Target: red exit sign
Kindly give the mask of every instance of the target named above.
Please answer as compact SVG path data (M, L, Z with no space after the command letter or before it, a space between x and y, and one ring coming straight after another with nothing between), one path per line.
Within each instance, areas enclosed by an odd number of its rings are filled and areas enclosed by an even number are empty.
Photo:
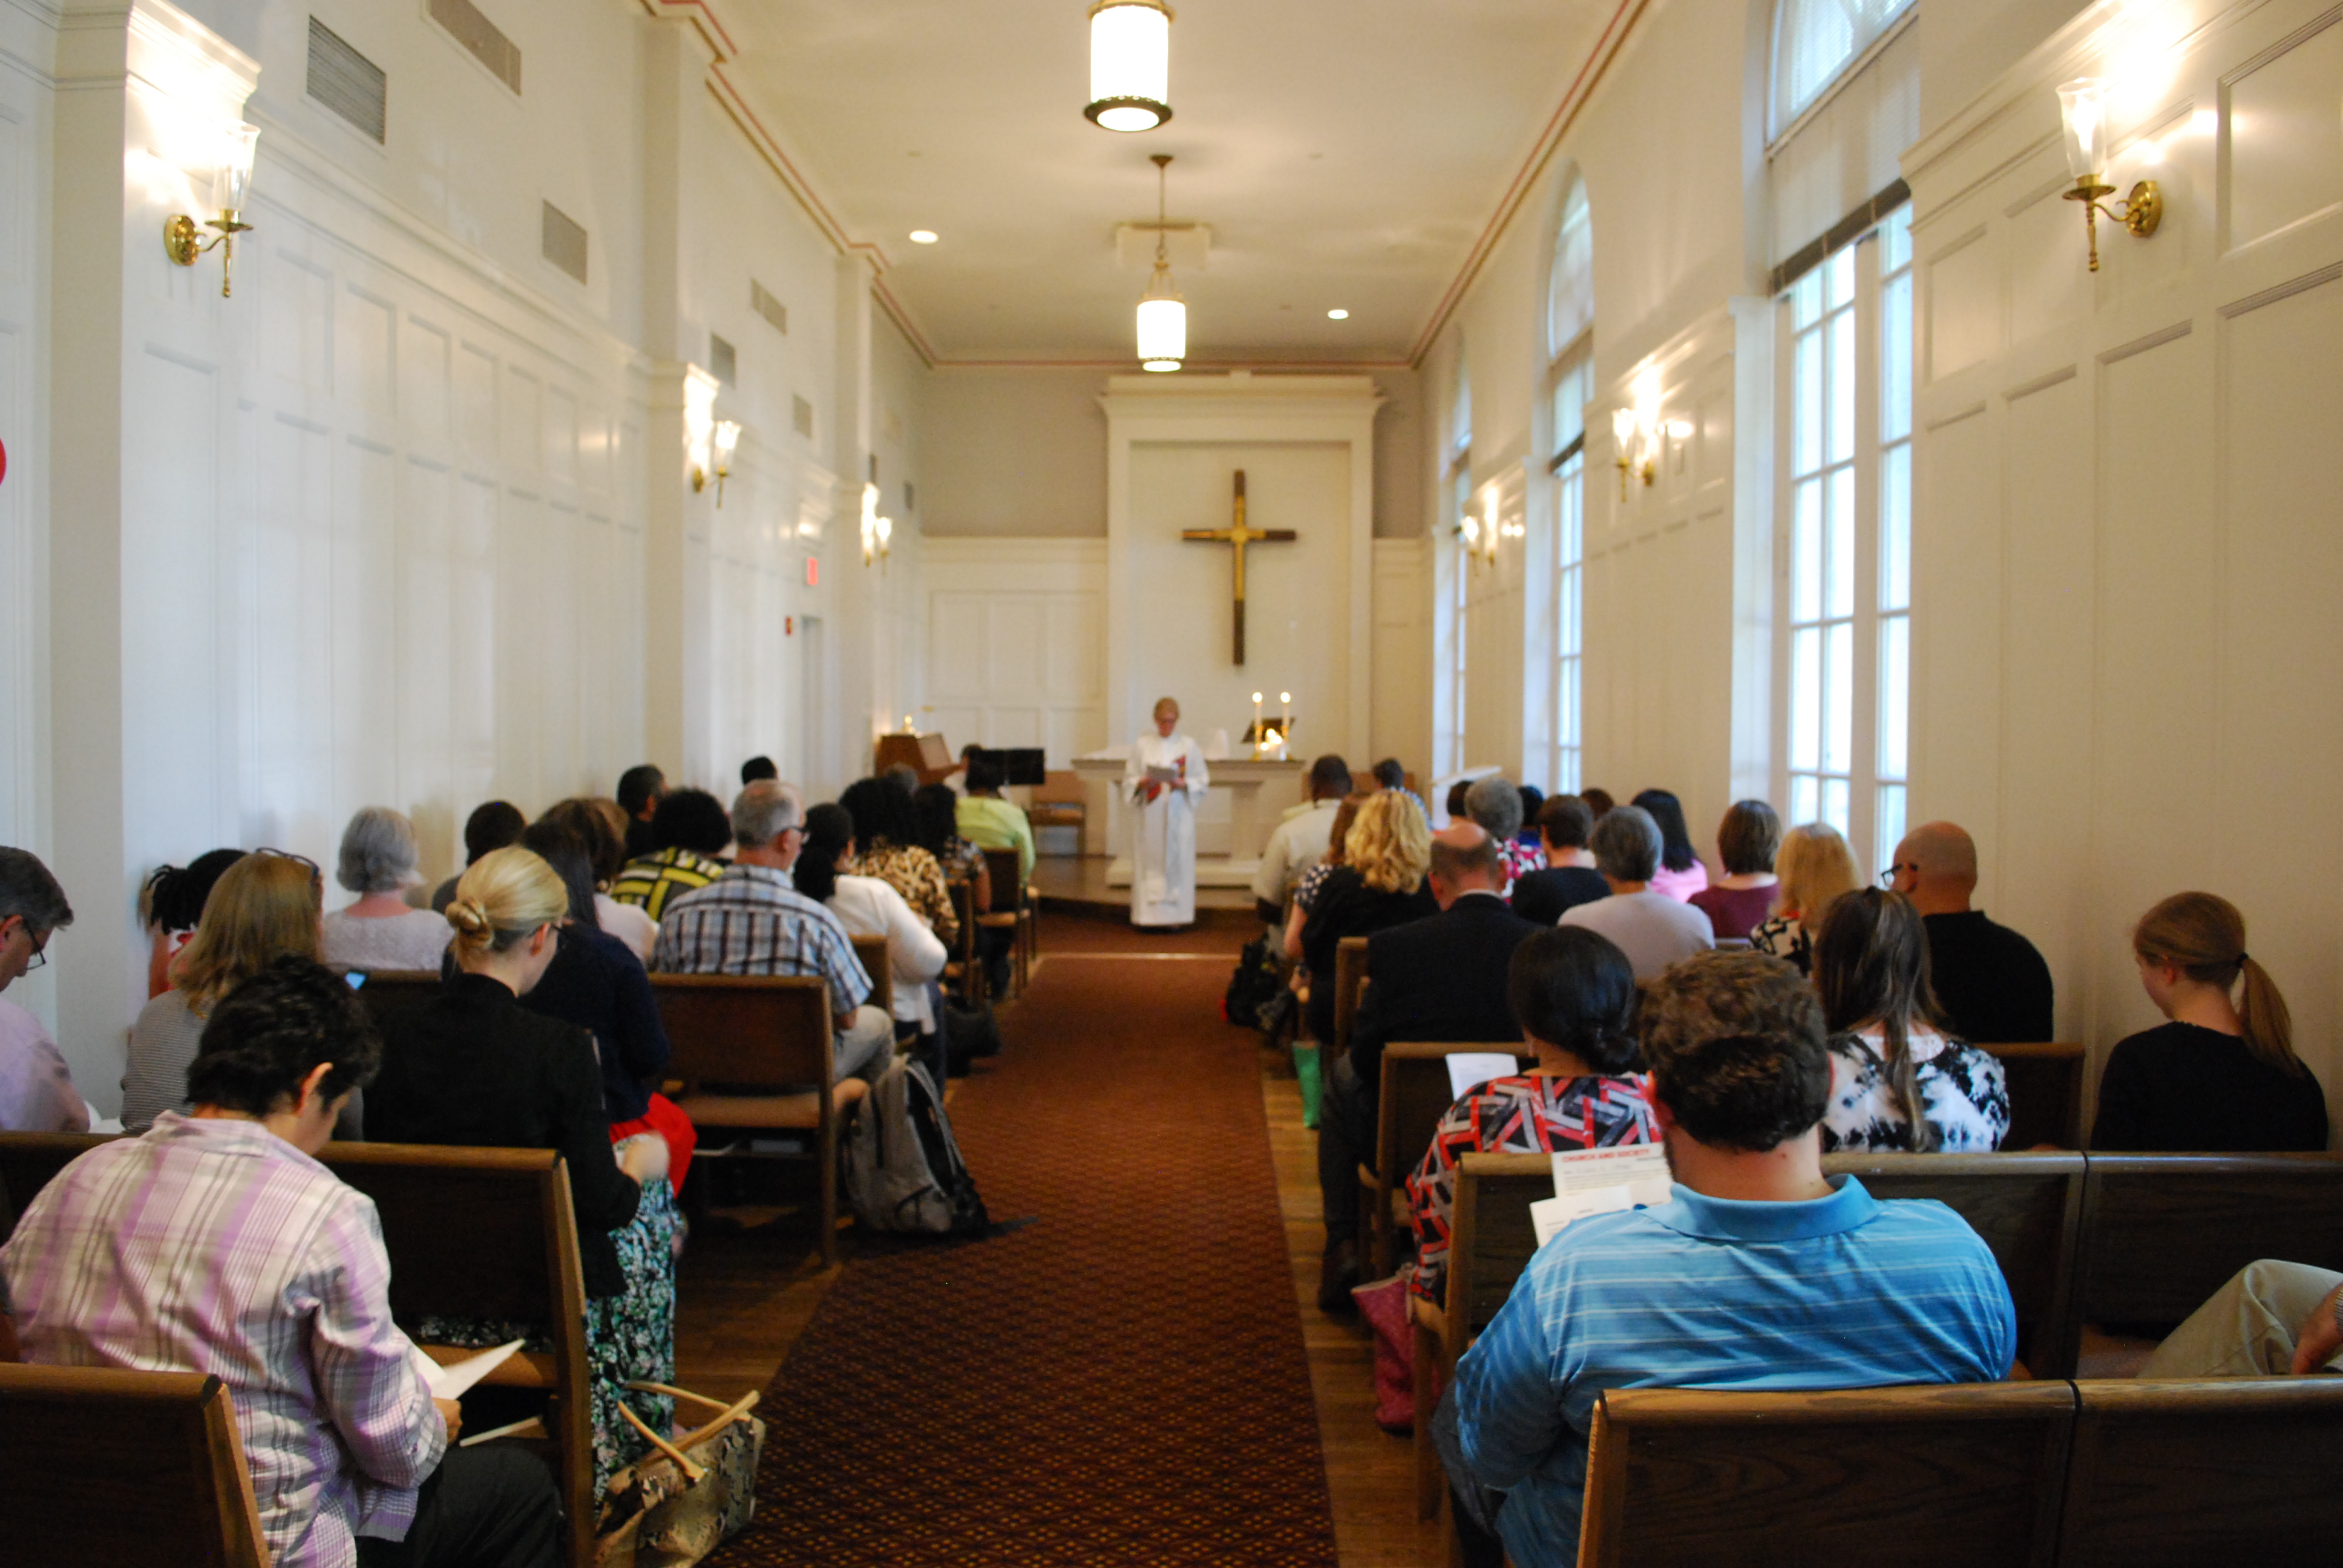
M819 587L820 578L819 558L809 555L805 562L805 577L806 586L812 588Z

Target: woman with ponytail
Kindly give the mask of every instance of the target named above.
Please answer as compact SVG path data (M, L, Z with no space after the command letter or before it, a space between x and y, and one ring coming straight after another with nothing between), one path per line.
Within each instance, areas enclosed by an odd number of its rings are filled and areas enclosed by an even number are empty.
M1451 1106L1406 1189L1419 1256L1412 1290L1431 1305L1444 1305L1445 1264L1458 1163L1473 1152L1544 1152L1659 1141L1660 1135L1646 1098L1633 1023L1637 990L1631 963L1617 945L1589 929L1567 926L1538 931L1516 947L1508 970L1508 1000L1535 1067L1528 1074L1503 1076L1478 1086Z
M1997 1058L1951 1036L1932 993L1926 930L1915 906L1895 892L1869 888L1845 894L1828 907L1813 950L1813 974L1830 1033L1834 1083L1823 1126L1823 1151L1991 1152L2006 1134L2010 1118L2005 1072Z
M527 1010L519 1003L552 966L571 906L571 890L544 857L516 845L492 851L464 871L446 914L454 968L437 994L382 1020L383 1064L364 1108L367 1138L389 1142L556 1150L562 1155L571 1188L586 1291L598 1489L648 1446L617 1410L622 1400L654 1431L669 1431L673 1413L669 1399L624 1390L628 1381L672 1382L675 1206L667 1181L669 1148L655 1131L613 1144L593 1037L584 1027ZM523 1337L545 1350L541 1325L431 1321L423 1332L441 1342L488 1346Z
M2147 995L2169 1021L2121 1040L2110 1054L2101 1081L2091 1148L2101 1151L2222 1152L2325 1151L2329 1131L2322 1087L2294 1052L2289 1010L2268 971L2247 951L2244 917L2229 901L2206 892L2183 892L2161 901L2142 917L2132 934L2134 953Z

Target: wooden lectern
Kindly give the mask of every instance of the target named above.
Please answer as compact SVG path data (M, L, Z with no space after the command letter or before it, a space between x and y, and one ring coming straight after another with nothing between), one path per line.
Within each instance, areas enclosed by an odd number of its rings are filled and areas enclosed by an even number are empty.
M880 735L875 742L873 774L884 774L889 768L900 763L918 770L921 785L942 782L958 766L941 733L910 734L892 732Z

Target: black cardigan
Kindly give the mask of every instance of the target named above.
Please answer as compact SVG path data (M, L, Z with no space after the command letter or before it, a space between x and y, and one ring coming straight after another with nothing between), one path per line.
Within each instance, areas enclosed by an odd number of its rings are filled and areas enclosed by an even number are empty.
M638 1184L618 1169L610 1144L601 1080L590 1035L580 1028L525 1011L509 988L486 976L458 974L432 998L390 1013L379 1025L385 1046L382 1070L366 1093L366 1135L376 1141L557 1150L567 1164L577 1222L587 1295L604 1298L622 1293L625 1283L610 1233L633 1221L641 1193Z

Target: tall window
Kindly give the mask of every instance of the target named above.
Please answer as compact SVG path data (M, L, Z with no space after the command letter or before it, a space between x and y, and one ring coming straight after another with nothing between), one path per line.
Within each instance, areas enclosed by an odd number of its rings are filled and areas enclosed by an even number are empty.
M1583 564L1584 530L1584 409L1592 395L1594 301L1591 216L1584 181L1573 171L1564 196L1547 297L1550 458L1554 515L1554 699L1551 787L1558 792L1575 792L1582 783Z
M1462 526L1472 502L1471 447L1472 438L1471 385L1469 368L1460 346L1453 387L1447 462L1444 472L1447 547L1442 555L1447 574L1440 613L1444 667L1435 704L1436 740L1435 771L1445 775L1470 766L1465 753L1468 709L1467 665L1469 569Z
M1911 298L1909 206L1900 208L1790 285L1781 304L1788 364L1784 552L1786 704L1783 744L1791 822L1828 821L1875 862L1901 838L1906 816L1909 723Z
M1775 12L1770 135L1778 138L1909 8L1914 0L1782 0Z

